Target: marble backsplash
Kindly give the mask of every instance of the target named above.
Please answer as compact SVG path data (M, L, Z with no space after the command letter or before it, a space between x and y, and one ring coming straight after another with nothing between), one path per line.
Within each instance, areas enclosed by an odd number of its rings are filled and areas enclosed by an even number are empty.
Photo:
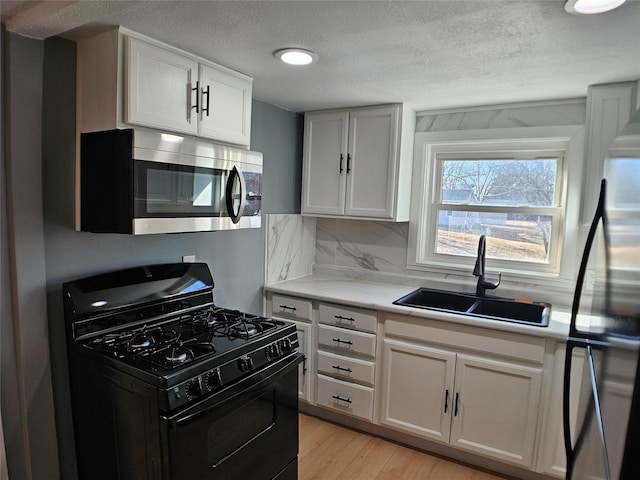
M304 217L298 214L268 214L266 219L265 260L265 284L271 284L306 276L311 274L315 262L316 248L316 219L312 217Z

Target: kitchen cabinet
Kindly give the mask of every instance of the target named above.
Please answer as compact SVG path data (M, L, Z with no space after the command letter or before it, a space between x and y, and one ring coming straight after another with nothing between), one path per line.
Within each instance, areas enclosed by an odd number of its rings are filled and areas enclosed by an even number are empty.
M117 28L78 42L78 73L77 92L79 101L78 126L82 132L139 126L200 137L249 147L250 141L252 78L123 28Z
M484 334L478 329L453 328L427 322L418 323L392 315L385 323L386 335L383 342L381 423L411 434L445 443L482 455L527 468L532 468L533 464L542 380L542 360L544 353L544 341L532 344L521 359L516 346L519 336L501 334L496 338ZM477 346L484 344L492 345L485 355L478 352ZM537 362L531 363L530 352Z
M413 135L415 128L415 113L401 104L338 110L305 113L304 149L303 153L302 214L318 216L360 218L394 221L408 221L413 149Z
M288 296L274 294L270 298L270 308L268 308L267 315L275 319L281 319L295 322L298 338L300 346L298 351L304 355L304 361L299 365L298 378L299 399L308 402L312 402L312 381L314 369L314 355L312 351L312 305L311 301Z
M316 401L317 405L371 421L373 416L375 369L377 317L376 312L358 308L324 303L319 303L318 308L317 388Z

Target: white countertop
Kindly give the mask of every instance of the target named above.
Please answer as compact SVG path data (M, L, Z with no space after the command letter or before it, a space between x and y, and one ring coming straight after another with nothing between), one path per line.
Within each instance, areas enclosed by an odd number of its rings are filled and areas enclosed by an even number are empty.
M398 285L315 274L308 276L265 286L265 291L327 302L332 302L415 317L427 318L489 329L505 331L561 340L567 339L570 317L570 313L566 311L558 311L551 307L551 318L547 327L533 326L510 322L487 319L444 312L394 305L393 302L416 289L416 286Z

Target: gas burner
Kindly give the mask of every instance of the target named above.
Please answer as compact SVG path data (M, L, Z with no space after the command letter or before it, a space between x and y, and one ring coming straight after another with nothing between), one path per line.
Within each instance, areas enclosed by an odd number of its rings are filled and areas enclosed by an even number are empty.
M179 346L170 346L157 353L152 356L152 362L165 366L175 366L194 360L194 353L189 349Z
M174 330L164 330L160 327L148 330L145 325L141 330L108 335L101 341L108 347L114 350L118 356L123 353L137 353L148 349L152 349L157 346L164 345L174 342L180 337Z
M243 322L231 327L230 331L230 335L239 337L248 338L257 334L259 330L257 326L251 323Z
M222 323L226 323L229 321L224 313L220 311L212 310L205 310L207 311L197 312L185 323L187 323L193 326L198 326L208 328L212 328L217 326Z

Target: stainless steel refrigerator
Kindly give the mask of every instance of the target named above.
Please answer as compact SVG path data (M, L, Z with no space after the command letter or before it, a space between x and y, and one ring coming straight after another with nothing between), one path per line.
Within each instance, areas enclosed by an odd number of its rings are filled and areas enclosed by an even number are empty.
M576 283L565 361L563 411L565 443L567 458L567 479L640 479L640 155L640 111L617 138L607 155L597 210L589 232Z

